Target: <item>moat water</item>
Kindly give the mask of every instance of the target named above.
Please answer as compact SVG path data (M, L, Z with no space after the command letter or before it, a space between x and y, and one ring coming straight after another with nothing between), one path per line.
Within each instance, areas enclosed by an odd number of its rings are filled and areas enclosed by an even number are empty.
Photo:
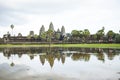
M1 48L0 51L0 80L43 80L120 80L120 49L109 49L91 48Z

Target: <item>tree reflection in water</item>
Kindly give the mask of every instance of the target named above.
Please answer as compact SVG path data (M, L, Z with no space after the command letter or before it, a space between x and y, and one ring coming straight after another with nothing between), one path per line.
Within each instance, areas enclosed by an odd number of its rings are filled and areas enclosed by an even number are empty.
M85 54L80 53L76 53L72 55L72 59L78 61L76 60L80 60L89 61L90 57L90 54L85 53Z
M22 55L26 54L31 58L29 59L34 60L35 55L36 56L35 54L37 54L38 57L39 55L39 59L42 65L44 65L46 61L48 62L51 67L52 68L54 64L55 59L62 62L62 64L65 64L65 61L66 57L70 57L73 61L86 61L86 62L90 60L91 55L96 56L97 59L103 62L105 62L105 55L107 55L107 57L109 60L113 60L116 55L117 57L120 53L119 51L120 51L119 49L108 49L92 48L59 48L55 47L57 48L53 48L47 47L49 48L6 48L2 49L3 51L3 55L9 59L13 56L11 55L18 55L19 59L20 57L21 59ZM16 64L12 62L10 65L13 66Z
M12 67L15 65L13 62L9 65Z

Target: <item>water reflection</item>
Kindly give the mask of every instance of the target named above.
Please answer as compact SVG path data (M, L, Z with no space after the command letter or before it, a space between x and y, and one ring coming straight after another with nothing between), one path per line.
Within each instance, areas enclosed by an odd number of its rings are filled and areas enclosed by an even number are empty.
M65 64L65 61L67 57L72 59L74 61L83 61L87 62L90 61L91 57L91 56L95 56L97 59L98 60L104 62L105 62L106 59L111 60L113 60L115 56L116 56L120 55L120 50L118 49L107 49L91 48L2 48L4 49L0 49L2 52L3 50L3 54L5 58L6 56L8 60L16 55L20 58L22 58L22 55L26 55L25 54L32 60L34 60L34 57L39 56L39 58L40 62L43 66L47 61L51 67L51 69L54 65L54 61L56 60L62 62L62 64ZM10 65L10 66L14 66L15 64L13 59L11 60L13 60Z

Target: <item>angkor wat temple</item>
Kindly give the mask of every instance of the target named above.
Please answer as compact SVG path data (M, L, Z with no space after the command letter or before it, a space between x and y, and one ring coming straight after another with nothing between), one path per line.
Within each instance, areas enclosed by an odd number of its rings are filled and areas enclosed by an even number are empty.
M67 33L65 32L65 28L63 25L60 31L60 29L56 30L55 30L53 25L52 22L51 22L49 26L49 29L47 30L46 31L44 25L42 25L39 31L39 34L34 34L34 31L30 31L28 35L26 36L24 36L20 33L19 32L17 36L15 36L11 35L8 31L7 34L4 34L2 39L1 37L0 39L0 43L3 44L10 43L14 44L18 43L22 44L21 43L25 44L23 43L31 43L29 44L34 43L32 44L37 43L45 44L52 43L71 43L69 44L74 43L120 43L120 32L118 33L116 33L111 30L108 31L107 34L105 34L104 29L105 29L104 27L101 29L97 31L98 32L94 34L90 34L90 31L88 29L80 30L72 30L71 33ZM13 28L13 25L12 26Z
M66 36L65 29L63 25L61 29L62 30L58 29L56 32L54 29L54 25L53 27L52 21L49 26L49 28L46 32L45 29L44 25L43 24L39 31L39 35L35 34L34 35L34 31L30 31L29 35L27 36L22 36L21 32L20 34L19 32L17 36L10 36L12 35L8 32L6 32L8 33L3 35L3 39L0 40L1 43L24 43L22 42L31 43L42 43L40 42L44 43L49 42L50 38L52 42L58 42L62 40L63 40L64 36Z

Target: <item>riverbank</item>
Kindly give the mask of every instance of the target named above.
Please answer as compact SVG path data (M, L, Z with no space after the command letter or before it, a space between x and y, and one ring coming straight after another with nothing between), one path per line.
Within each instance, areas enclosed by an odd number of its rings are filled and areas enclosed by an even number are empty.
M116 48L120 49L120 44L50 44L52 45L46 44L2 44L1 43L0 48L13 47L74 47L87 48Z

